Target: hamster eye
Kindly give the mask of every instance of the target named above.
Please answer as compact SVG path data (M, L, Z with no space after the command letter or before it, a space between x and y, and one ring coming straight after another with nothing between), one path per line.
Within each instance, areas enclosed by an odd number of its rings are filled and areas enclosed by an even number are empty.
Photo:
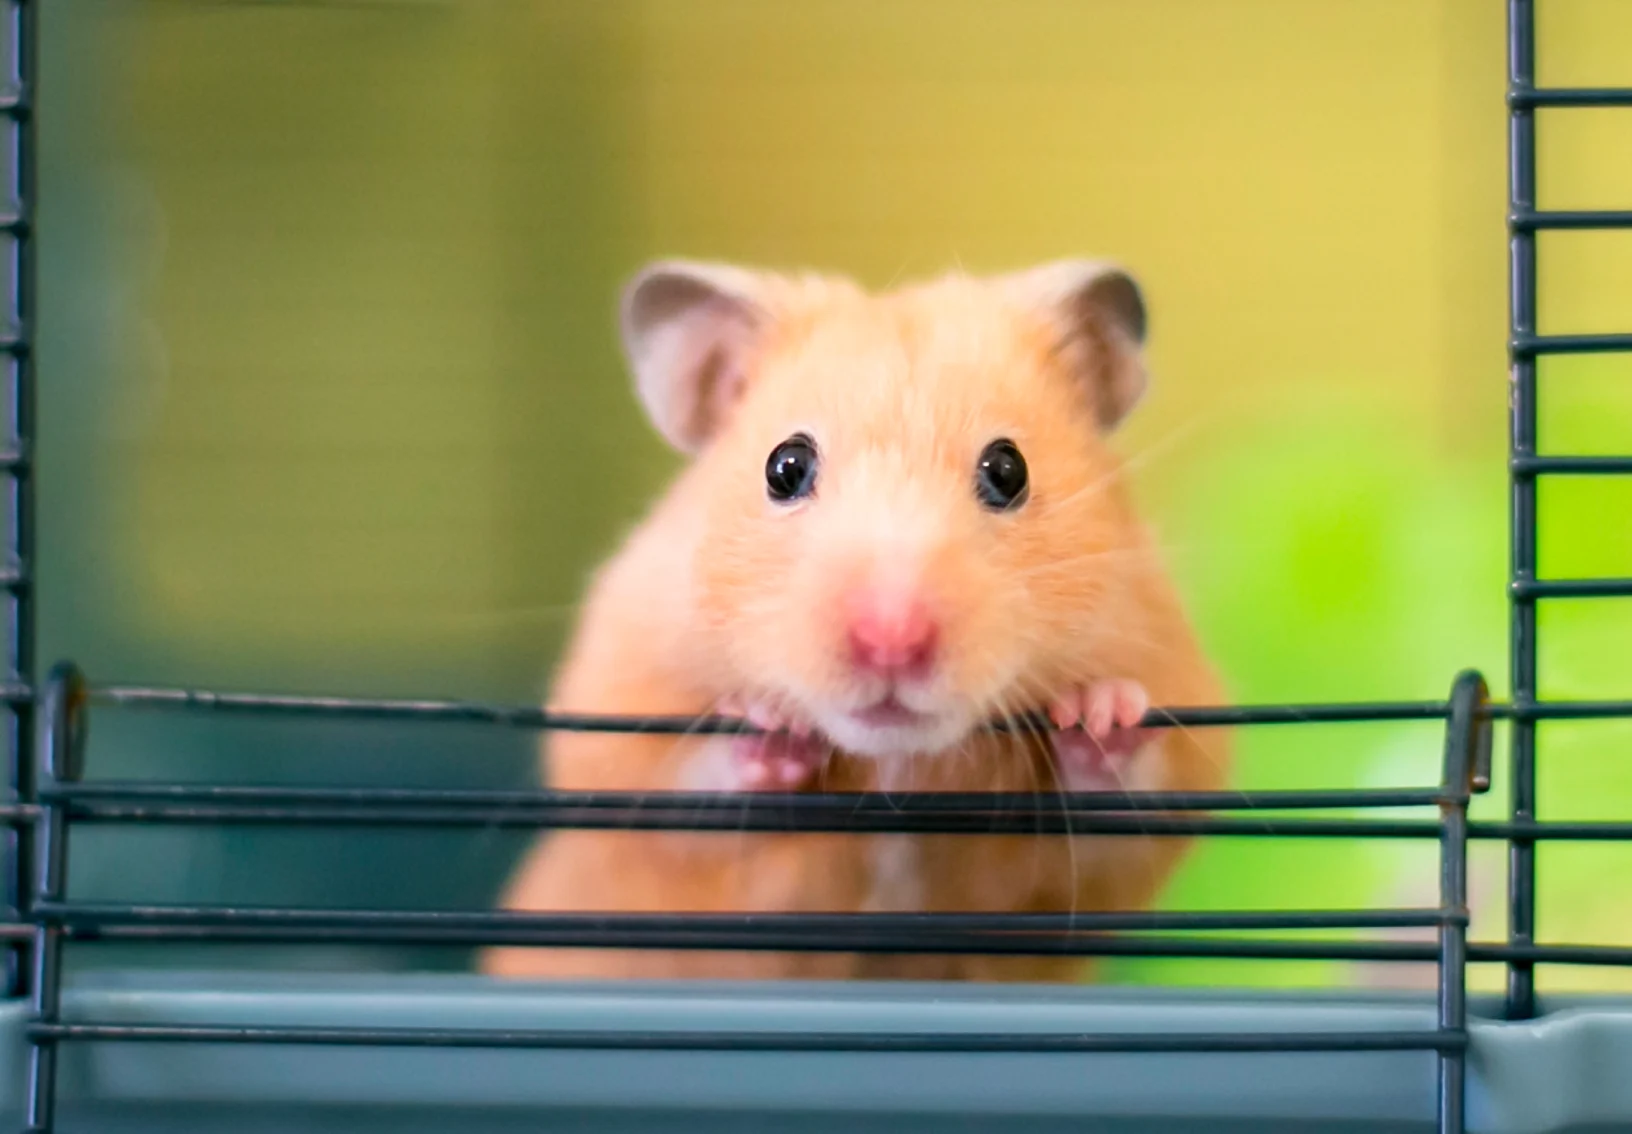
M765 473L768 496L776 502L789 502L810 495L815 487L818 459L814 441L804 433L798 433L778 445L771 453L766 464Z
M1024 503L1028 494L1028 470L1024 459L1017 447L1009 439L998 439L988 444L982 452L977 464L975 480L976 492L983 504L993 511L1011 510Z

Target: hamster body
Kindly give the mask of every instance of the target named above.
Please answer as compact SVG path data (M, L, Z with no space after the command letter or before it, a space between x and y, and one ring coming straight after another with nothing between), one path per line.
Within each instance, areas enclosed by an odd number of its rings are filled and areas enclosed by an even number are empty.
M912 791L1211 790L1225 785L1229 747L1222 731L1134 728L1147 706L1218 704L1223 693L1129 498L1107 437L1144 392L1145 307L1137 284L1114 265L1068 260L994 278L953 275L874 295L839 277L781 275L714 264L669 261L648 267L625 290L621 328L641 399L656 428L693 459L593 582L551 693L558 711L643 715L743 714L775 733L762 737L658 737L561 733L545 738L551 786L570 791ZM1133 910L1150 904L1179 862L1186 840L1137 836L939 836L560 831L538 841L513 877L501 905L534 911L703 912L971 912ZM612 951L496 948L480 955L481 970L508 977L783 977L1068 980L1083 974L1076 958ZM1047 711L1059 730L992 732L986 721Z

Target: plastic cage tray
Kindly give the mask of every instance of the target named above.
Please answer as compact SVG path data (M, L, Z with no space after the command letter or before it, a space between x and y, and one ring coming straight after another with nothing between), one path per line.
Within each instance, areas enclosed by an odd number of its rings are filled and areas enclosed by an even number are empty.
M235 1045L75 1044L63 1048L58 1125L63 1132L446 1132L498 1134L527 1131L892 1131L1143 1132L1428 1131L1435 1127L1435 1058L1428 1052L1262 1054L1083 1054L1027 1040L1120 1034L1422 1031L1434 1027L1435 1009L1420 998L1180 995L1112 990L877 986L605 986L553 991L504 989L474 978L242 978L189 973L100 979L65 998L64 1017L122 1024L245 1027L535 1029L544 1024L579 1033L649 1037L654 1047L595 1046L551 1051ZM1626 1130L1632 1122L1632 1006L1559 1004L1533 1023L1476 1022L1471 1026L1467 1129L1492 1134ZM0 1051L6 1068L3 1119L14 1128L22 1119L27 1005L4 1010ZM1013 1050L908 1052L867 1043L905 1034L1014 1038ZM763 1040L763 1050L662 1049L662 1038L707 1035ZM859 1037L852 1050L800 1050L799 1040L841 1033Z
M1535 845L1544 839L1632 840L1632 823L1552 823L1535 815L1536 721L1632 715L1632 702L1554 703L1536 696L1536 610L1541 601L1632 595L1632 579L1539 579L1536 482L1543 476L1632 474L1632 457L1539 454L1536 450L1536 359L1554 353L1632 352L1632 334L1540 335L1536 319L1536 232L1550 228L1632 228L1632 211L1542 211L1534 193L1537 108L1632 107L1632 89L1537 89L1532 0L1509 0L1512 702L1492 705L1478 674L1461 674L1443 702L1179 710L1150 724L1289 725L1304 721L1441 720L1445 755L1438 783L1392 790L1033 797L689 797L351 788L264 788L99 780L82 775L80 748L95 705L416 721L483 720L534 728L695 730L696 721L573 719L465 703L375 702L90 686L67 664L38 681L33 632L34 114L37 0L5 0L7 80L0 99L13 177L0 230L11 261L1 348L13 436L0 446L0 478L10 494L0 585L7 631L0 700L9 710L8 891L0 927L12 993L0 1006L0 1120L31 1131L261 1131L782 1130L1427 1131L1529 1134L1632 1129L1632 1004L1611 998L1538 1002L1533 975L1537 963L1632 965L1632 948L1535 941ZM1439 904L1429 909L1209 914L602 916L90 902L68 893L66 864L75 830L98 823L481 827L501 805L510 825L981 833L1005 822L1032 831L1426 839L1439 845ZM542 945L949 951L1356 959L1434 964L1436 996L1210 995L1155 990L901 985L500 985L474 977L219 975L201 969L64 977L64 951L84 940L183 943L460 943L518 939ZM1467 851L1471 838L1509 846L1509 931L1502 942L1467 941ZM1469 822L1470 797L1488 788L1494 722L1511 729L1511 805L1503 822ZM1274 939L1275 930L1431 928L1432 941ZM1508 983L1501 999L1468 1003L1465 970L1471 960L1504 964ZM1366 818L1382 808L1435 807L1433 819Z

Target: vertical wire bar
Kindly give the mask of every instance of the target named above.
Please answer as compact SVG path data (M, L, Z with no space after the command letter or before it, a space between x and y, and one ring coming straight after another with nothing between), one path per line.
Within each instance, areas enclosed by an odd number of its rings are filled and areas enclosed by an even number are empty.
M1438 1028L1443 1032L1466 1034L1467 890L1468 809L1472 793L1488 785L1491 736L1487 685L1478 673L1468 670L1458 676L1452 690L1446 733L1442 787L1447 801L1441 804L1440 849L1440 894ZM1441 1049L1438 1058L1438 1134L1465 1134L1465 1099L1466 1057L1464 1048Z
M11 47L5 78L12 106L7 124L12 176L4 204L12 213L7 307L3 317L13 344L6 357L12 431L6 482L8 517L4 551L10 564L17 568L18 582L5 591L6 635L3 679L26 684L32 680L34 657L34 493L30 463L33 453L35 409L33 343L35 292L33 232L36 176L34 103L37 53L37 4L26 0L12 0L8 10ZM34 737L34 705L26 696L11 705L7 730L7 783L17 800L32 799L30 769ZM5 901L11 910L21 912L33 877L30 836L15 828L4 836L8 865ZM6 982L12 996L25 994L27 969L19 949L10 948L7 955Z
M1516 710L1533 705L1537 694L1537 621L1535 597L1521 591L1537 574L1537 517L1535 476L1510 460L1511 524L1510 651L1511 697ZM1535 111L1512 96L1534 89L1534 0L1508 0L1509 218L1536 210ZM1509 219L1510 341L1537 334L1537 261L1535 233L1514 225ZM1517 947L1534 943L1536 844L1533 838L1515 835L1509 844L1508 941ZM1513 349L1510 342L1510 458L1534 457L1537 437L1536 360ZM1520 712L1512 723L1510 771L1510 816L1515 823L1528 823L1536 817L1536 724ZM1534 966L1530 961L1509 961L1505 1011L1511 1019L1532 1018L1536 1012Z
M81 673L67 662L53 668L41 697L43 725L37 742L35 775L41 787L77 780L83 741L85 690ZM65 805L47 802L35 829L37 873L35 902L59 904L65 899L68 827ZM35 922L32 983L32 1021L37 1024L58 1023L61 995L62 926L40 917ZM49 1134L53 1130L57 1087L57 1039L30 1031L25 1130L28 1134Z

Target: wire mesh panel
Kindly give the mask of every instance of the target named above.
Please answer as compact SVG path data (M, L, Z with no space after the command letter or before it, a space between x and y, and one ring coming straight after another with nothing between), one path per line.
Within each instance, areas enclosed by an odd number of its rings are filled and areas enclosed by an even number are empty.
M1362 790L1034 794L738 795L257 786L94 779L83 766L86 735L97 708L406 722L476 721L523 729L681 735L751 731L732 719L602 718L460 701L366 700L89 684L72 663L57 665L33 699L28 450L33 425L30 351L34 4L8 4L8 75L0 106L8 124L14 176L0 226L11 246L9 306L1 344L7 358L10 435L0 452L9 498L6 557L0 564L8 633L0 691L8 706L12 796L1 815L12 826L9 889L0 935L8 943L13 990L29 994L27 1130L56 1130L61 1045L88 1042L672 1051L1106 1053L1432 1052L1438 1065L1437 1128L1464 1131L1469 962L1505 964L1507 1016L1534 1017L1538 963L1632 965L1632 948L1536 941L1536 851L1542 840L1632 841L1632 822L1545 822L1537 816L1536 725L1545 720L1632 717L1632 701L1544 702L1537 693L1537 603L1545 599L1632 595L1632 579L1538 579L1536 482L1540 476L1632 474L1632 456L1551 456L1537 453L1537 358L1552 354L1632 350L1632 333L1543 335L1536 324L1536 232L1549 229L1632 228L1632 211L1541 211L1535 192L1535 118L1538 108L1632 106L1632 89L1540 89L1535 86L1533 0L1509 0L1512 703L1492 704L1479 673L1459 674L1444 701L1170 708L1151 712L1144 726L1277 727L1371 721L1442 721L1444 750L1437 783ZM455 829L493 828L946 834L975 839L1000 834L1430 840L1438 846L1438 902L1433 907L1306 911L862 914L634 914L352 909L76 900L67 887L69 853L77 830L106 824ZM101 942L344 943L840 952L1313 959L1432 964L1438 977L1433 1027L1388 1030L1082 1032L507 1028L137 1021L70 1014L63 1008L63 952L79 943ZM1509 926L1506 941L1468 942L1468 844L1478 838L1510 846ZM1501 822L1470 822L1469 800L1491 786L1492 728L1501 719L1512 727L1510 815ZM1285 933L1433 928L1433 941L1295 938ZM1437 808L1434 818L1366 817L1399 806Z
M1632 595L1632 578L1538 579L1538 537L1537 480L1544 475L1617 475L1632 472L1632 457L1538 454L1538 358L1570 354L1632 352L1632 333L1542 334L1538 326L1537 233L1545 230L1632 229L1632 210L1544 210L1537 207L1537 113L1538 109L1632 107L1632 89L1536 87L1535 0L1508 0L1510 357L1511 609L1510 662L1513 709L1510 812L1514 826L1509 853L1507 1014L1514 1020L1536 1015L1535 949L1536 919L1537 721L1552 715L1538 697L1538 601Z
M40 873L31 914L40 928L29 1103L30 1130L52 1129L56 1047L64 1040L693 1050L1099 1052L1433 1051L1439 1053L1441 1128L1461 1129L1466 1035L1468 803L1489 785L1492 717L1482 677L1463 673L1446 702L1176 710L1151 715L1153 727L1442 718L1446 725L1442 777L1437 785L1363 791L1104 793L1068 794L1053 800L989 794L722 796L681 794L273 788L81 781L81 755L92 705L424 720L475 719L546 729L674 733L743 731L742 721L561 717L540 710L451 702L398 702L242 695L164 689L88 687L73 666L56 667L44 691L38 776ZM71 832L84 824L114 822L489 826L497 814L525 827L945 833L973 838L1016 831L1136 836L1186 832L1244 836L1413 837L1439 841L1441 899L1437 908L1291 912L1014 914L537 914L76 903L64 890ZM454 943L621 948L1353 959L1435 963L1439 974L1438 1025L1431 1030L1386 1032L1072 1034L663 1032L199 1025L63 1019L60 1013L61 954L66 943L80 940ZM1436 942L1254 940L1263 931L1438 927ZM1437 805L1437 821L1274 817L1286 809L1376 809Z

